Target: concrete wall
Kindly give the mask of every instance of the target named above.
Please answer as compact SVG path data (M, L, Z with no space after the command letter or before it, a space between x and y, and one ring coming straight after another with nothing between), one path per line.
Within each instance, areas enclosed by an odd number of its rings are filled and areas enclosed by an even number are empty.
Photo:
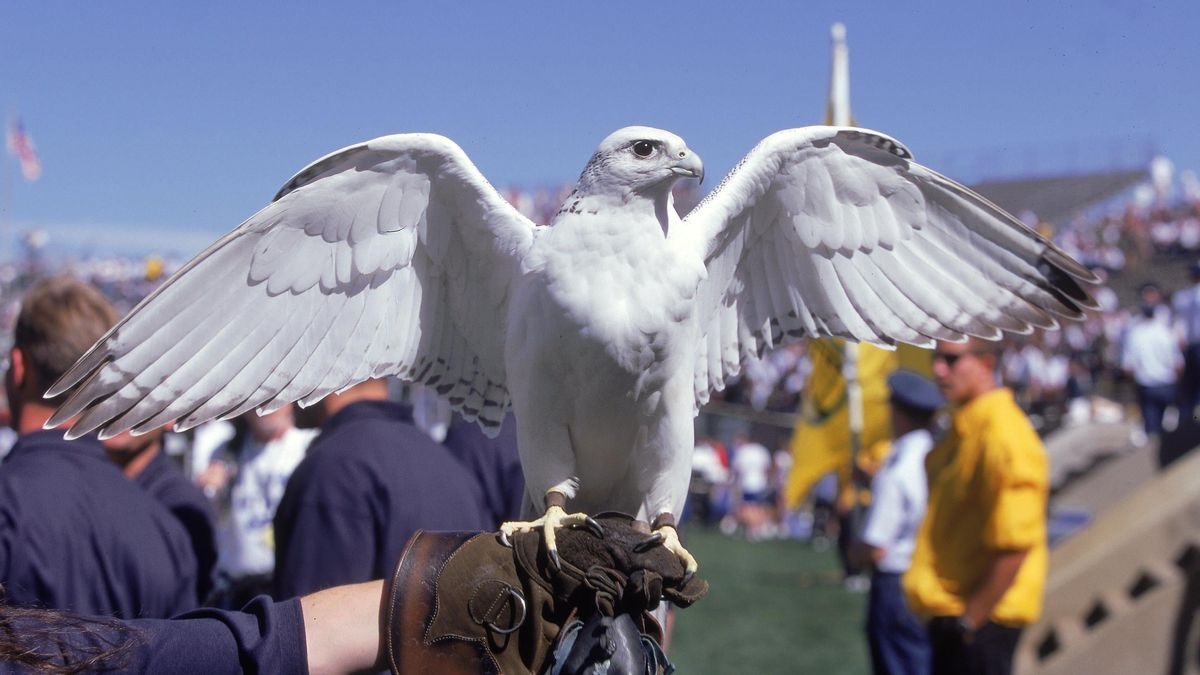
M1103 511L1091 525L1052 550L1043 619L1025 631L1017 655L1017 673L1025 674L1183 673L1200 675L1200 452L1193 452L1138 488L1119 503Z

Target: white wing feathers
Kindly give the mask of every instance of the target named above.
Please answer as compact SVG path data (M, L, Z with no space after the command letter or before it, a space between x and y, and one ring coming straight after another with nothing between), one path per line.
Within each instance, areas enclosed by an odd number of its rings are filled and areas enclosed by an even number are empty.
M762 141L684 221L683 235L704 257L709 275L699 289L697 310L706 339L697 363L695 388L698 407L740 370L741 362L784 339L833 335L889 347L901 341L930 347L934 339L957 340L969 335L995 339L1004 331L1027 333L1035 327L1054 327L1058 317L1078 318L1091 301L1080 283L1095 283L1095 277L1040 236L972 191L918 164L901 144L876 132L852 128L810 127L779 132Z
M50 389L48 397L76 388L47 425L53 426L79 415L67 436L76 437L100 427L103 438L127 429L146 430L173 420L185 429L215 417L230 417L255 408L269 411L294 400L309 403L368 378L393 374L432 385L469 419L477 418L486 430L497 428L508 406L503 350L507 289L533 236L533 225L498 195L456 144L435 134L404 134L384 137L338 151L310 165L285 185L274 201L186 265L124 319Z

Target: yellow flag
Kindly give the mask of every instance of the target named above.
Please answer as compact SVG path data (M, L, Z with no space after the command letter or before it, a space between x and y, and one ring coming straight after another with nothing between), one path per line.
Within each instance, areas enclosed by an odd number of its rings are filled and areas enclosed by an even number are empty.
M809 352L813 368L803 394L800 414L790 442L793 461L785 495L789 506L793 508L799 505L816 482L824 475L835 470L839 472L839 494L845 495L851 471L851 441L845 379L842 374L844 340L826 339L809 341ZM929 376L931 372L931 351L902 344L894 352L864 344L859 347L858 373L863 397L863 430L858 446L868 453L887 446L881 444L890 438L890 411L887 375L900 366Z
M851 441L845 379L842 374L844 340L822 339L809 342L809 353L813 363L813 369L803 394L800 416L790 443L793 461L785 496L791 507L799 505L812 487L823 476L833 470L849 475ZM868 448L890 436L890 414L886 376L897 367L897 353L862 344L859 351L858 371L863 397L863 429L859 447Z

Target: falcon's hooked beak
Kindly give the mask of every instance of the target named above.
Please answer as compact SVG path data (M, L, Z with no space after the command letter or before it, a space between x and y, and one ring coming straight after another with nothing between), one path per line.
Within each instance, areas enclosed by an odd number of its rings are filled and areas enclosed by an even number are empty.
M682 177L698 178L702 184L704 175L703 163L700 157L695 153L689 150L682 150L674 165L670 170L675 174Z

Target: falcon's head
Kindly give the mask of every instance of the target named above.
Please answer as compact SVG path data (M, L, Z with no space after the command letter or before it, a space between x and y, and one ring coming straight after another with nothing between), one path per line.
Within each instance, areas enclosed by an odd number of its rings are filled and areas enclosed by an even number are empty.
M703 178L703 165L699 156L690 150L681 138L667 131L644 126L629 126L616 131L603 140L581 174L577 190L583 194L600 192L613 194L629 191L645 194L669 191L676 180L682 177Z

